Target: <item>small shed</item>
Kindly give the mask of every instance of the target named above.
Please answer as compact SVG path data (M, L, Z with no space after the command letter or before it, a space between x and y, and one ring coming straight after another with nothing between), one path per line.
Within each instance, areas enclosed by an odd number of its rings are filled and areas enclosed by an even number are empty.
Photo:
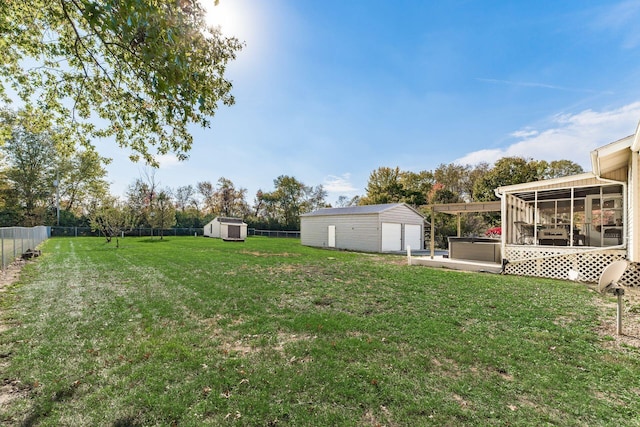
M339 208L325 208L309 213L301 215L301 244L308 246L333 248L369 252L392 252L405 250L409 247L414 250L421 250L424 246L424 216L408 205L403 203L369 205Z
M243 220L239 218L217 217L204 226L204 236L207 237L220 238L226 241L244 241L247 236L247 224L243 222Z

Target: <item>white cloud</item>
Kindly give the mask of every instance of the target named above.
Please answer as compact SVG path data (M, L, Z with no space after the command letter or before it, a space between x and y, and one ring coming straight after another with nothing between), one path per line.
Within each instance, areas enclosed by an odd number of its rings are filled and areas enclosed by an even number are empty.
M522 87L538 88L569 92L593 93L596 94L613 94L609 91L602 91L586 88L569 87L552 84L537 82L518 81L512 80L506 80L487 78L476 78L478 81L486 83Z
M586 110L576 114L560 114L553 117L547 129L539 130L527 128L527 132L519 131L510 134L520 140L504 148L496 149L485 149L470 153L454 161L460 164L476 164L482 162L492 163L505 156L518 156L540 160L553 160L564 159L571 160L581 165L586 170L590 170L590 161L589 154L594 149L632 134L640 117L640 101L613 110L601 111Z
M184 163L179 160L176 155L172 154L167 154L163 155L160 155L156 158L161 168L170 168L178 165Z
M328 175L324 180L323 186L326 191L332 193L353 193L359 191L353 185L350 181L350 173L346 173L340 176Z
M515 138L526 138L538 135L538 131L528 128L526 129L525 129L513 132L510 136L514 137Z
M604 31L618 35L621 38L623 47L629 49L636 48L640 43L640 36L634 25L640 16L640 1L636 0L628 0L598 9L597 15L594 19L592 26L597 30Z

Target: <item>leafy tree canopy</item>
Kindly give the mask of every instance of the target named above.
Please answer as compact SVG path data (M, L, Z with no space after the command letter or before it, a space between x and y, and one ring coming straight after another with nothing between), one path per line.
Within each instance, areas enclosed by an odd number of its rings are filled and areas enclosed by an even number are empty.
M501 186L516 184L534 181L539 179L538 171L536 162L522 157L503 157L497 161L491 169L481 178L476 181L474 189L475 198L479 201L488 201L497 200L494 190Z
M243 46L237 39L224 37L218 29L206 28L204 9L199 0L160 1L150 0L32 0L28 1L3 1L0 10L0 102L8 103L18 96L27 108L36 108L46 112L45 120L52 127L66 130L65 140L80 140L87 146L94 137L113 137L119 146L130 150L132 160L143 159L155 166L154 155L172 152L184 160L193 142L187 126L193 123L207 127L219 104L231 105L235 101L230 92L232 85L224 76L225 68Z
M287 229L299 229L300 223L299 215L321 208L326 206L326 196L327 194L321 184L315 187L308 186L291 176L282 175L274 180L275 191L269 192L258 191L256 203L263 207L256 206L256 211L263 211L264 216L278 223Z
M403 186L400 178L401 174L399 167L394 168L384 167L381 167L371 172L366 189L366 194L360 201L361 204L366 205L375 204L396 203L402 201L403 195Z

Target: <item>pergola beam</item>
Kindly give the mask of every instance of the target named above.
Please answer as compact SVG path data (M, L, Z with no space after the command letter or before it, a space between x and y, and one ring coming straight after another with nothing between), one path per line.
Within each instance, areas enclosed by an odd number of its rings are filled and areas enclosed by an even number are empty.
M483 202L461 203L439 204L434 204L429 206L434 212L455 215L462 213L471 213L494 212L501 212L501 201L493 201L491 202Z

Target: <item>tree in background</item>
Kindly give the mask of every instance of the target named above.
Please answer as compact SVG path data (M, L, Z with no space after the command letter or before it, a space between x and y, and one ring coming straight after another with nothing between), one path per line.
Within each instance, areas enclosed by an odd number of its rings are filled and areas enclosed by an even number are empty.
M136 227L139 220L139 214L132 209L132 207L122 203L116 198L109 196L93 202L89 212L90 225L93 231L99 231L105 238L108 244L115 237L116 239L116 247L119 247L119 236L132 230Z
M4 225L14 225L18 224L28 226L40 225L46 222L47 209L54 193L54 184L58 154L52 133L39 125L35 116L33 122L14 112L4 110L1 116L3 131L7 139L2 147L6 168L3 175L5 179L4 192L5 207L12 211L9 216L5 214L5 218L9 217L16 223Z
M149 216L154 207L154 203L157 190L155 180L149 183L138 177L128 188L126 194L126 204L131 211L136 213L138 217L136 223L141 226L150 226Z
M360 204L359 202L360 202L361 197L359 196L350 197L342 195L341 195L336 202L336 207L347 207L356 206Z
M152 229L157 228L161 240L163 240L164 230L173 227L176 223L175 208L167 191L159 191L155 199L155 202L152 206L148 218L149 223Z
M400 201L416 207L430 203L428 197L435 183L433 173L429 171L422 171L417 173L411 172L401 172L400 175L399 180L402 187L402 197Z
M477 179L474 186L474 198L478 201L486 201L497 200L494 190L501 186L512 185L540 180L558 178L583 173L583 168L579 165L569 160L558 160L549 162L545 161L538 161L521 157L505 157L496 161L494 165Z
M218 185L213 195L215 208L216 213L224 217L235 217L244 218L249 212L249 207L246 201L246 189L242 188L236 189L232 181L221 176L218 181Z
M71 150L67 147L75 145L73 141L64 141L63 146L57 131L49 129L35 110L0 110L0 130L4 135L5 143L0 149L4 163L0 189L4 203L0 208L1 224L6 226L56 224L55 213L59 205L62 220L67 219L73 225L86 213L88 201L105 196L108 191L108 184L105 179L107 173L104 167L109 161L100 156L92 149Z
M176 226L182 228L198 228L202 226L201 215L199 207L199 201L196 196L196 191L192 185L178 187L172 194L176 210Z
M212 216L212 218L215 214L216 205L215 200L215 189L213 185L210 181L203 181L197 183L196 187L198 193L201 197L203 208L204 213Z
M400 179L401 173L399 167L394 168L384 167L380 167L370 173L366 189L366 194L360 199L360 204L367 205L377 204L396 203L401 202L404 196L403 187L402 183Z
M434 170L433 174L435 181L443 186L443 188L457 195L463 201L469 202L474 200L474 192L475 182L483 177L490 170L490 164L483 162L473 166L469 165L449 164L441 164Z
M474 188L474 194L477 201L493 201L498 200L494 190L499 187L535 181L539 179L537 162L520 157L504 157L495 162L494 166L480 178L476 182Z
M257 219L261 219L271 225L278 225L288 230L298 230L300 226L300 215L317 209L326 206L326 192L321 185L315 187L307 186L293 177L282 175L274 180L275 191L265 193L259 190L256 200L259 205L258 207L254 206L255 210L259 215Z
M109 184L105 179L107 172L103 165L109 164L111 160L100 156L93 148L90 147L85 149L81 149L73 153L70 158L61 157L56 169L56 179L58 183L58 189L62 209L77 215L82 215L87 207L83 202L107 197Z
M433 171L434 181L441 185L437 190L445 190L458 195L462 198L465 191L464 186L465 178L472 167L468 165L461 165L453 163L448 164L441 164Z
M582 167L574 162L569 160L558 160L549 162L542 160L543 161L533 162L537 165L538 175L538 179L551 179L574 175L584 173L584 171Z
M463 178L463 183L461 187L462 191L461 197L467 202L471 202L477 200L476 193L475 194L476 183L484 177L491 168L491 165L485 162L482 162L470 168L467 174Z
M180 186L173 192L173 196L176 209L183 212L190 206L193 204L193 201L196 194L194 187L191 184L186 186Z
M119 146L131 149L133 160L144 159L148 164L156 165L155 154L175 153L182 160L193 144L188 128L193 123L207 128L219 104L231 105L235 102L230 92L232 85L224 76L225 68L243 46L237 39L224 37L218 29L206 27L203 5L199 0L163 1L141 0L60 0L56 1L32 0L27 2L4 1L0 10L3 39L8 42L0 43L0 101L8 104L11 100L8 88L12 88L26 105L40 109L48 128L59 128L60 141L72 139L88 147L94 137L112 137ZM101 128L95 123L106 123Z
M5 196L5 201L16 206L19 223L26 226L40 225L45 223L48 204L54 192L54 181L56 177L56 162L57 154L53 140L48 132L35 133L22 126L16 126L12 131L11 136L6 142L3 148L8 164L5 174L7 185Z

